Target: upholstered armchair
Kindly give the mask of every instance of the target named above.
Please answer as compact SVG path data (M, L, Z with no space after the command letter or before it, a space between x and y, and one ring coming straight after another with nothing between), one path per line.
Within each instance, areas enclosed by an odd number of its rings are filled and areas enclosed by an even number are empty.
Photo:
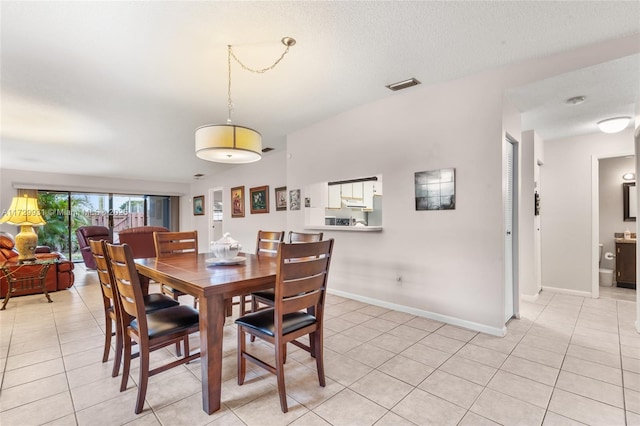
M119 240L120 244L127 243L130 247L134 258L151 258L156 257L156 252L153 233L156 232L169 232L168 228L156 226L140 226L126 229L119 232Z
M47 273L45 284L48 292L53 292L71 287L74 283L75 276L73 272L74 264L59 253L50 251L48 247L43 246L39 246L36 252L36 258L41 259L56 258L59 262L50 267ZM15 240L11 234L4 232L0 232L0 263L9 260L16 260L19 254L15 248ZM6 279L0 272L0 297L5 297L8 286ZM21 290L14 295L22 295L33 294L41 292L41 288L34 288L32 289Z
M89 269L96 269L96 264L90 248L89 241L92 240L106 240L111 243L111 239L109 229L103 226L83 226L76 229L76 234L79 246L85 265Z

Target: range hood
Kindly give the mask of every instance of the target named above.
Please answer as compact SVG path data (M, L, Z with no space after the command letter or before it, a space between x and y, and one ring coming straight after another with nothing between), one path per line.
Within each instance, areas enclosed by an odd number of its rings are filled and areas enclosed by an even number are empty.
M342 200L343 207L347 208L360 209L367 208L367 207L362 201L358 200Z

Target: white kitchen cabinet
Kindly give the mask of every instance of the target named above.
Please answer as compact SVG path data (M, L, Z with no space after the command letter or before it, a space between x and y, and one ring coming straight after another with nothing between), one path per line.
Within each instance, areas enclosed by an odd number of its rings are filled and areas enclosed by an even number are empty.
M365 181L367 182L363 182L363 197L364 205L365 203L367 209L373 209L373 202L374 188L375 182L373 181Z
M350 199L353 198L353 186L352 182L347 184L342 184L340 185L342 198L346 198Z
M356 182L352 184L352 195L353 199L363 199L363 183L365 182Z
M341 209L341 185L328 185L328 208Z

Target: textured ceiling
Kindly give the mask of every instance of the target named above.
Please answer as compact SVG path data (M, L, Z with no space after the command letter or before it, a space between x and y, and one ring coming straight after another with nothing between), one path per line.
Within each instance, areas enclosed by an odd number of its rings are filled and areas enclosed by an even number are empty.
M598 132L597 122L609 118L621 116L634 117L637 103L640 98L640 54L637 54L550 78L510 90L507 95L522 114L522 130L535 129L542 139L547 141L559 138ZM584 95L585 101L578 104L566 103L567 99Z
M640 2L495 2L177 2L0 2L1 35L1 161L4 168L188 182L195 173L210 174L229 167L197 159L193 153L195 127L227 120L227 44L233 44L240 59L256 69L270 64L282 52L281 37L292 36L299 42L274 70L257 76L233 66L234 123L255 128L263 134L263 145L284 150L286 134L356 106L394 94L383 86L412 76L429 85L499 66L640 32ZM547 101L540 96L528 98L526 89L512 92L516 105L525 104L541 122L556 115L543 109ZM549 135L566 133L555 123L549 126ZM565 87L574 80L558 78ZM598 78L607 79L607 69Z

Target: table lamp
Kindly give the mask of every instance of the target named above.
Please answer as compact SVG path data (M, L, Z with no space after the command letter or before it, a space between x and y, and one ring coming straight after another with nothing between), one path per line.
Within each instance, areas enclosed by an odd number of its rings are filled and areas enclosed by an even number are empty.
M11 205L0 220L0 223L8 223L14 225L21 226L20 231L15 238L16 248L19 254L18 261L21 262L35 259L35 252L37 245L38 238L32 226L37 226L46 224L40 213L38 205L38 200L25 194L23 197L13 197Z

